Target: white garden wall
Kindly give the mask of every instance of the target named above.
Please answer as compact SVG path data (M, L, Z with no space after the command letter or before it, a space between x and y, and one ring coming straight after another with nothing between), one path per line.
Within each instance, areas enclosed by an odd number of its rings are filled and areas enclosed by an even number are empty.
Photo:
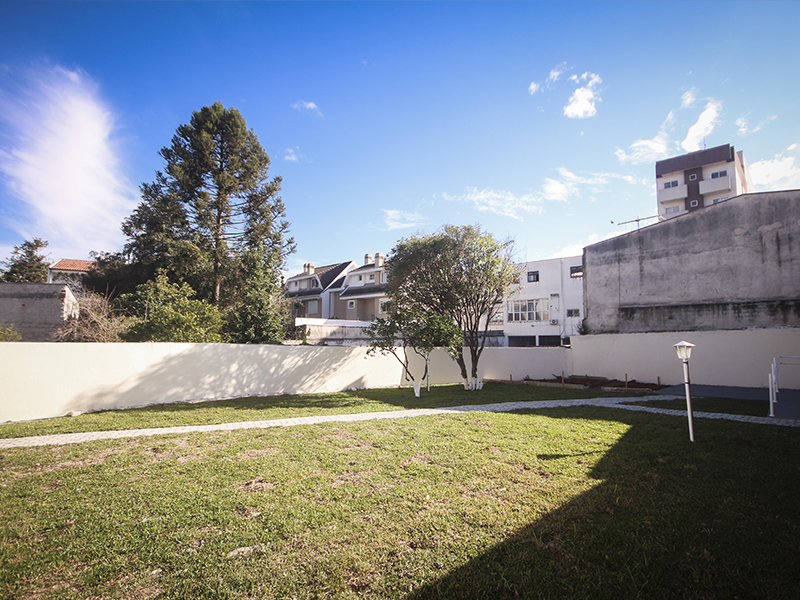
M393 386L401 382L401 367L393 357L366 358L366 347L272 346L215 344L129 343L112 344L0 343L0 364L3 370L0 385L0 421L36 419L63 415L71 411L88 411L184 401L225 399L255 395L270 395L338 391L346 389Z
M746 330L590 335L571 337L573 352L573 366L575 374L599 375L622 380L627 373L629 379L654 383L660 380L663 385L683 384L683 368L672 345L684 340L695 344L690 361L691 381L695 384L766 388L773 356L800 356L800 328L776 328ZM779 386L789 389L800 389L800 367L782 367L779 376Z
M54 417L69 413L186 401L226 399L240 397L325 392L404 385L402 365L392 356L367 357L365 347L271 346L215 344L127 343L111 344L28 343L0 343L0 422ZM621 379L678 384L682 382L682 368L672 345L684 339L697 345L691 359L692 382L698 384L752 387L765 387L772 358L779 355L800 356L800 329L764 329L736 331L573 336L571 348L486 348L481 358L479 374L482 379L545 379L562 374L584 374ZM441 348L431 356L431 382L437 384L461 382L459 368ZM778 380L782 388L800 389L800 367L784 367ZM416 376L422 373L421 359L412 354L411 366Z

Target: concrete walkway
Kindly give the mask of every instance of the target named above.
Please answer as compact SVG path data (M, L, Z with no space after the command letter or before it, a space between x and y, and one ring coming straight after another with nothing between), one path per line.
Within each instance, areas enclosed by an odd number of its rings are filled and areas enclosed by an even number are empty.
M523 409L537 409L582 406L599 406L682 417L686 418L686 410L663 409L622 403L674 399L682 396L655 395L636 398L611 398L564 400L512 402L478 405L468 405L435 409L417 409L364 413L329 415L205 425L168 427L141 429L76 433L0 439L0 449L72 444L90 441L200 432L272 428L335 422L352 422L385 419L395 419L469 412L507 412ZM800 421L785 419L701 412L694 412L694 418L721 419L759 424L800 427Z

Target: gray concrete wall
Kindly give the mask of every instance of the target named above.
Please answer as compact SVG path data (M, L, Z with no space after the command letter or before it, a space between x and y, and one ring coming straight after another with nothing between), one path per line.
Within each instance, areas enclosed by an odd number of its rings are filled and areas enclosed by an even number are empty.
M800 326L800 190L745 195L614 238L584 248L584 293L587 324L591 333L621 333L744 329L752 327Z
M23 283L0 283L0 326L7 327L12 326L26 342L46 341L51 339L54 329L72 315L77 316L78 310L78 302L66 283L41 284Z

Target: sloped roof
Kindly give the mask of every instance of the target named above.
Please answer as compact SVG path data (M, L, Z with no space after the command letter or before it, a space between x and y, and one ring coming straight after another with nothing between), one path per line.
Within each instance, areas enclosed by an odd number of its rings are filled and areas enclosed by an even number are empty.
M337 280L352 262L351 260L333 265L329 265L316 270L316 273L319 277L323 289L326 289Z
M378 284L374 285L351 286L341 293L340 298L346 298L365 297L367 296L384 294L387 288L387 284Z
M65 259L63 257L48 267L53 270L71 271L78 272L87 272L93 270L96 265L95 261L72 259Z

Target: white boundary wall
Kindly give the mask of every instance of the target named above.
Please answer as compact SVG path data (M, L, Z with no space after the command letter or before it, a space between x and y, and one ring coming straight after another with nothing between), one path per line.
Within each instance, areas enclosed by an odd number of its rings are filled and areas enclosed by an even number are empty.
M0 422L44 418L63 415L71 411L89 411L185 401L214 400L251 396L325 392L398 385L401 381L401 365L392 357L366 357L366 347L341 347L150 343L18 343L0 343Z
M82 412L186 401L215 400L241 397L324 392L405 385L401 364L392 356L366 357L366 347L274 346L214 344L130 343L108 344L24 343L0 343L0 422L55 417L74 411ZM699 384L766 388L772 357L783 355L800 356L800 328L734 331L573 336L571 348L485 348L478 371L482 379L546 379L559 374L584 374L614 378L671 384L682 384L682 368L672 345L684 339L696 345L690 364L693 383ZM431 383L461 383L460 371L444 350L438 348L431 357ZM800 389L800 368L781 370L779 385L783 388ZM414 375L422 374L421 360L412 353L411 362Z
M576 336L572 338L574 374L598 375L623 380L627 373L629 379L652 383L659 381L665 385L683 384L683 370L673 345L683 340L695 344L690 361L690 376L693 384L766 388L773 357L784 355L800 355L800 329L793 328L691 332L680 332ZM787 369L780 373L780 387L790 389L800 389L800 369Z

